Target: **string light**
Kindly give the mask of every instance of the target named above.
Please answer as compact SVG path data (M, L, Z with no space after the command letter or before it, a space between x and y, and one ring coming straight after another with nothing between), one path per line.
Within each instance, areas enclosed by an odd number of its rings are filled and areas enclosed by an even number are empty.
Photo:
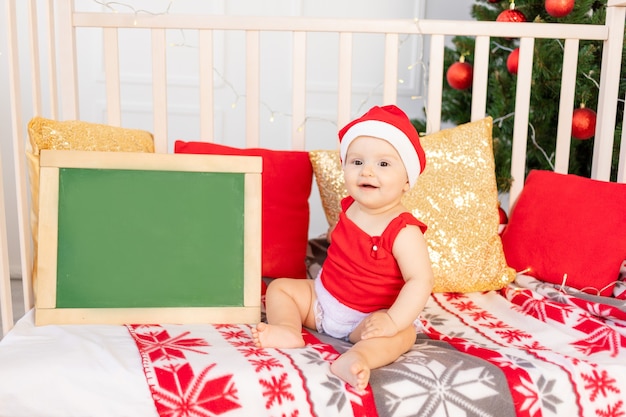
M181 42L177 42L169 43L168 46L173 47L185 47L195 49L198 47L187 42L187 41L184 29L179 29L179 30L182 40Z
M493 120L493 123L496 124L501 128L503 124L503 121L509 118L514 116L515 114L516 113L512 112L508 114L500 117Z
M554 153L552 153L552 156L548 156L545 150L540 146L536 140L536 136L535 129L532 123L528 123L529 127L531 131L531 135L530 136L531 140L535 147L536 148L540 151L551 168L553 172L555 169L552 159L554 157Z
M504 50L512 53L513 49L502 45L494 41L490 42L494 45L495 45L494 48L491 49L491 53L494 53L499 50Z
M568 273L564 273L562 281L558 287L555 283L554 287L559 290L559 292L566 294L568 293L581 294L587 294L591 293L597 296L599 296L606 290L610 288L616 284L620 282L619 280L611 282L603 287L599 289L595 287L591 286L587 286L579 289L574 288L567 285Z
M170 1L165 11L163 12L152 12L148 10L142 9L135 9L132 5L125 3L113 1L111 2L108 1L92 0L96 3L105 7L110 10L114 13L120 13L114 6L123 7L130 9L134 15L133 25L136 26L137 24L137 19L138 15L142 13L147 14L154 16L169 14L169 11L174 1L174 0Z
M414 18L414 25L416 26L418 33L418 45L417 49L419 53L417 60L408 66L407 70L411 71L417 66L419 66L421 70L421 76L420 78L422 86L422 91L427 91L427 81L425 75L427 71L427 67L426 63L424 59L424 54L425 50L424 45L425 37L420 26L420 21L418 18ZM411 100L423 99L425 97L422 95L412 95ZM426 103L424 106L424 111L427 116L428 113Z
M140 14L148 14L154 16L164 15L169 14L171 7L175 0L171 0L166 7L165 11L161 12L153 12L148 10L142 9L137 9L133 6L129 4L121 2L114 1L110 1L92 0L96 3L100 5L105 7L114 13L120 13L115 7L121 7L129 9L132 13L136 16Z
M427 91L427 86L426 79L424 75L427 71L427 67L421 56L420 60L419 60L408 66L407 70L412 70L415 66L419 65L422 71L422 75L421 79L422 83L423 91ZM417 100L426 98L422 95L412 95L410 100ZM423 37L419 37L422 41L422 45L420 47L421 54L423 54ZM426 115L427 114L426 103L424 106Z
M277 115L281 115L289 117L291 117L291 115L289 114L280 113L274 110L268 105L264 102L261 102L261 105L267 109L270 114L269 121L270 123L274 123L276 114Z
M552 160L555 154L552 154L552 157L548 156L547 152L540 146L536 140L536 135L534 126L530 122L528 125L531 131L530 137L533 144L543 155L547 162L553 170L555 169ZM493 124L498 126L500 129L502 126L504 121L507 119L515 116L515 112L512 112L500 117L493 120Z
M592 78L592 75L594 75L594 71L590 69L589 74L583 74L585 73L581 74L588 79L593 82L597 89L599 90L600 88L599 82Z
M369 101L370 99L380 87L382 87L383 83L381 82L371 89L367 95L361 101L358 107L357 108L357 114L361 113L364 107Z
M329 123L336 127L337 126L336 122L333 121L329 119L317 117L309 116L307 116L302 123L298 126L297 131L299 132L303 131L305 126L309 121L313 121Z
M419 43L418 48L419 53L418 60L413 63L409 65L408 70L412 70L418 65L421 69L421 75L422 91L427 92L427 80L424 74L428 73L427 72L427 65L424 59L424 42L425 38L422 30L420 25L420 21L418 18L414 18L414 25L416 26L418 34L418 39ZM423 106L426 119L427 121L429 118L429 112L426 96L417 94L410 96L411 100L423 100L424 104Z

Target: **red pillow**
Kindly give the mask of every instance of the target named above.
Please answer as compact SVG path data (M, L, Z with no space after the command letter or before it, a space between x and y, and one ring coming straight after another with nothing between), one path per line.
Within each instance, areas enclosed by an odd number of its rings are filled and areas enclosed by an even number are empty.
M285 277L298 278L306 278L306 266L305 262L308 238L309 217L310 213L308 200L311 192L313 171L307 152L301 151L280 151L256 148L242 149L212 143L175 141L174 153L263 156L262 191L262 275L271 278Z
M529 269L528 274L547 282L561 284L566 273L565 285L590 292L600 291L601 295L609 296L619 275L621 263L626 257L626 184L606 182L576 176L536 170L529 173L524 187L512 210L509 221L502 235L503 247L507 263L518 271Z

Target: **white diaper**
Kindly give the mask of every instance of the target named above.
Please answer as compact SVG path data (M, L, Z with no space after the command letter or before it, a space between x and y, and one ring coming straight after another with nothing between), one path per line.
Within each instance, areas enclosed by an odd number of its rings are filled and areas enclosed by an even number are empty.
M318 274L318 276L315 280L315 291L316 295L315 312L316 327L319 332L324 333L336 338L347 340L350 334L364 318L370 314L358 311L342 304L325 289Z
M370 313L364 313L349 307L341 303L327 291L320 280L321 270L314 282L316 297L316 301L314 307L316 327L317 331L327 334L333 337L347 341L349 336L362 320L366 318ZM416 333L423 332L423 325L419 316L413 323Z

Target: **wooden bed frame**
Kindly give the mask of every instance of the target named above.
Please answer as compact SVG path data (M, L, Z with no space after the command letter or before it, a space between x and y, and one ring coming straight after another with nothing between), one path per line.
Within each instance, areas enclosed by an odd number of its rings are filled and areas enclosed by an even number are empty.
M352 75L357 70L351 60L354 36L359 33L374 33L384 37L384 55L372 58L384 62L384 74L382 80L382 104L396 103L398 99L398 47L404 34L419 35L426 39L429 52L427 98L423 104L427 111L427 132L431 133L441 129L442 88L444 80L444 49L446 37L457 35L476 37L476 46L473 52L473 77L471 119L477 120L485 116L487 97L487 76L491 37L521 38L517 85L511 173L514 180L510 193L511 203L519 194L524 183L533 49L535 40L541 38L565 39L563 68L576 68L578 47L581 40L596 40L604 42L592 177L609 181L617 110L622 54L626 0L608 0L606 25L596 26L585 25L419 20L316 19L312 18L178 15L170 14L156 16L130 13L95 13L75 12L72 1L29 2L28 22L18 21L15 0L8 0L8 53L14 154L2 156L14 159L19 223L19 242L8 241L5 226L0 233L0 299L3 331L8 333L14 322L12 309L7 246L19 246L25 306L27 310L34 305L31 275L33 256L29 219L28 177L25 156L27 141L26 123L36 115L58 120L80 120L76 44L76 29L86 27L101 28L104 45L104 83L106 87L106 120L91 120L115 126L121 126L123 109L120 91L118 36L120 30L139 29L149 31L152 58L153 132L157 152L166 153L168 148L168 88L166 62L166 31L176 29L198 31L199 81L198 123L201 137L212 138L216 120L212 86L216 82L213 70L214 34L219 31L244 31L246 52L245 81L245 143L247 147L260 147L261 91L260 63L263 58L260 37L267 32L290 33L292 45L291 80L288 86L291 96L291 148L299 151L316 147L302 126L307 118L307 84L305 70L307 62L307 34L311 32L338 33L339 64L336 97L336 124L344 126L354 115ZM576 74L573 70L563 72L559 107L567 110L559 113L555 171L567 173ZM626 183L626 140L623 135L617 181ZM21 25L28 28L30 51L18 50L18 29ZM23 113L22 102L28 89L32 92L33 113ZM6 223L4 194L0 188L0 223ZM38 22L47 22L48 30L42 33ZM47 85L48 95L43 92L42 84ZM47 44L40 43L40 39L48 39ZM28 60L19 59L27 53Z

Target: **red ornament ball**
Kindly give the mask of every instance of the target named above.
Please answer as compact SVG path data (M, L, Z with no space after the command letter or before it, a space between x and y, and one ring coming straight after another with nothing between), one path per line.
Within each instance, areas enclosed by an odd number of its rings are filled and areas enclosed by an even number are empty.
M548 14L553 17L558 18L564 17L568 15L574 8L575 0L545 0L545 9Z
M516 9L508 9L501 12L497 17L496 21L501 22L525 22L526 18L524 14L520 11Z
M498 206L499 220L499 226L498 233L501 234L508 223L508 216L505 210L500 206Z
M501 0L489 0L490 3L497 3Z
M581 107L574 110L572 120L572 136L577 139L582 140L588 139L594 136L597 116L594 110L585 107Z
M509 55L506 63L508 71L512 74L517 74L518 70L519 52L519 48L515 48Z
M446 73L446 78L449 85L453 88L459 90L463 90L468 88L472 85L473 68L470 64L466 62L459 61L452 64L448 69Z

